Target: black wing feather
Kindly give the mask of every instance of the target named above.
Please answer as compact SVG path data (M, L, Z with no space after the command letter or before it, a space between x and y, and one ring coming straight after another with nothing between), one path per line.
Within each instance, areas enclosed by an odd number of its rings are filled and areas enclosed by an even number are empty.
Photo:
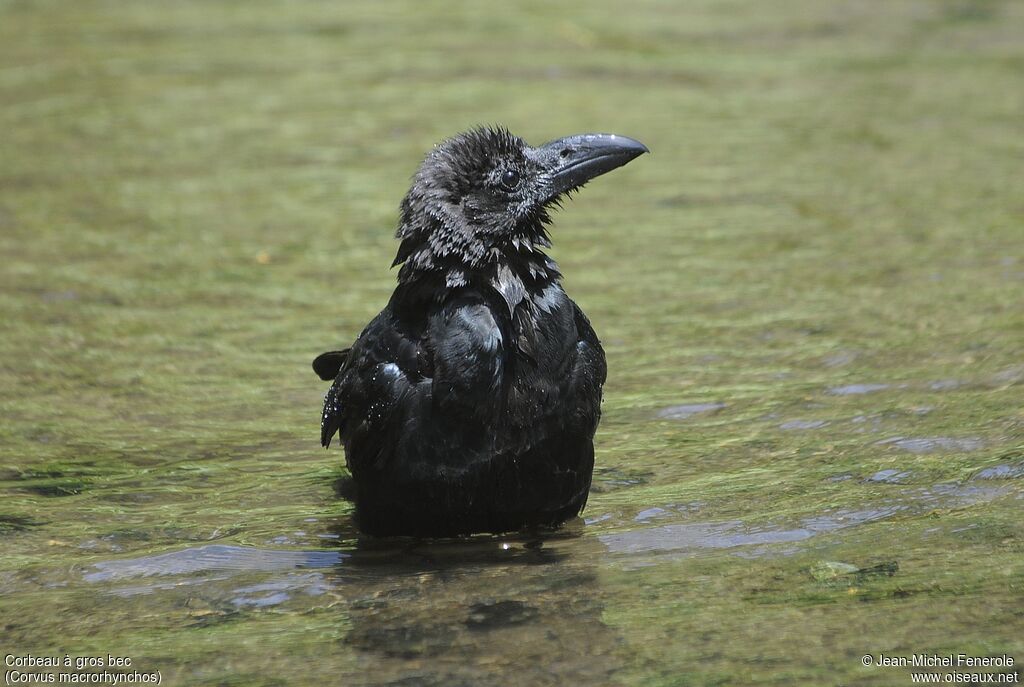
M345 454L350 468L377 463L383 458L382 452L394 437L394 432L401 420L403 406L409 405L407 395L415 392L417 381L423 377L425 364L421 332L401 324L390 308L386 308L369 324L349 350L325 353L314 362L314 369L322 377L337 369L334 381L324 400L321 428L321 444L328 448L333 437L338 432L353 449Z

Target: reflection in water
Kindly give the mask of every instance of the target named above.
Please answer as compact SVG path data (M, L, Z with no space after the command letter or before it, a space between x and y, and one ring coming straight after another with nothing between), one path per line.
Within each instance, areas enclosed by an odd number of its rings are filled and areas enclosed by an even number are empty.
M893 445L905 451L916 454L925 454L946 451L969 452L983 448L984 444L980 438L974 437L961 438L941 437L895 437L877 442L880 445Z
M96 562L82 577L89 583L117 582L138 578L204 574L208 576L111 590L120 595L131 595L164 588L232 578L231 573L289 572L285 582L257 585L234 590L241 593L280 592L299 587L314 595L325 578L348 598L364 587L376 594L382 581L399 585L402 599L435 580L442 583L458 576L486 580L498 590L510 574L518 581L534 579L529 572L535 569L552 575L558 586L562 578L591 574L602 555L661 550L721 549L797 542L821 534L886 519L900 512L921 512L937 508L957 508L993 500L1007 493L1008 487L949 482L903 489L890 500L862 509L839 509L806 516L794 526L748 524L741 520L712 522L688 520L699 504L646 508L633 517L630 527L592 537L581 536L584 522L578 519L557 532L531 538L522 535L486 536L446 540L378 539L359 538L346 518L330 533L317 536L337 541L343 550L284 550L226 545L206 545L152 556ZM974 480L1014 479L1024 473L1020 465L998 465L975 474ZM867 477L865 482L900 485L912 474L889 468ZM481 605L479 612L487 616L491 605L506 609L513 608L499 599ZM651 527L634 527L667 518L687 520ZM322 574L299 574L302 569L322 570ZM242 605L270 605L246 599ZM597 523L611 519L607 514L590 522ZM361 596L357 601L375 606Z
M1014 479L1024 477L1024 464L1010 465L1012 464L999 464L979 471L974 477L974 479L989 480Z
M622 661L619 638L602 620L603 594L596 567L603 549L595 539L580 536L581 523L577 522L567 531L545 539L480 537L467 540L425 543L361 542L350 559L327 573L346 600L350 627L343 644L356 650L381 684L451 685L524 684L609 684Z
M785 430L808 430L821 428L827 426L830 422L823 420L792 420L779 425L779 428Z
M690 552L697 550L755 547L741 554L747 556L794 553L794 549L767 548L772 545L800 542L819 535L886 519L903 512L922 512L938 508L955 508L990 501L1009 492L1006 488L954 483L940 483L928 487L907 489L898 495L898 500L886 502L869 508L828 511L802 519L796 526L752 526L740 520L717 522L686 522L631 530L598 536L600 540L612 553L633 554L657 551ZM874 474L868 481L898 484L907 473L891 470ZM644 521L668 511L656 508L643 511L637 520Z
M678 551L740 547L797 542L824 533L889 517L904 507L891 506L886 508L858 511L846 511L805 519L798 528L751 528L739 520L713 523L702 522L667 525L601 536L601 541L614 553L635 553L659 550Z
M866 394L889 389L891 385L884 383L863 383L828 388L827 393L831 395L841 396Z
M596 538L582 536L583 522L575 521L562 531L541 537L483 537L437 541L357 539L345 521L334 531L345 550L276 550L214 544L158 555L96 563L84 576L88 582L106 586L105 592L120 598L148 595L153 606L162 602L189 607L197 628L264 611L306 613L312 606L337 615L334 623L343 634L339 651L356 656L359 672L342 676L345 684L476 685L615 684L615 675L626 659L621 638L601 620L605 605L597 567L605 549Z
M624 669L635 667L623 636L604 622L608 579L598 571L629 570L718 550L745 557L783 556L799 552L818 536L891 518L987 502L1011 492L1011 486L990 480L1016 476L1014 464L977 474L976 481L907 487L891 480L863 482L888 491L885 500L861 508L824 510L789 523L754 524L743 520L698 521L699 504L651 506L630 517L596 518L602 523L585 528L579 519L557 533L426 541L407 539L375 540L358 538L347 519L309 537L338 543L333 550L280 550L228 545L206 545L168 553L95 563L82 575L109 599L130 600L134 609L160 614L173 629L205 631L269 613L294 619L291 632L305 633L312 622L324 627L334 643L332 674L345 684L474 685L614 684Z
M670 406L659 411L657 417L664 419L677 420L687 419L693 416L725 409L726 404L718 402L708 403L681 405Z
M299 568L320 568L336 565L350 554L331 551L305 551L275 550L225 545L207 545L158 555L132 559L107 561L94 564L95 570L84 575L84 579L89 582L98 582L153 575L179 575L210 571L233 570L266 572Z

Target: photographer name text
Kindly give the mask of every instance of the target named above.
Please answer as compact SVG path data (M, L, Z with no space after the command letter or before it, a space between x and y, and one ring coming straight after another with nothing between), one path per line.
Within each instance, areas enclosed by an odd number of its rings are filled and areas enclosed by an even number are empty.
M913 654L909 656L891 656L880 653L876 655L866 654L862 657L862 665L881 667L936 667L969 668L1014 667L1014 657L1005 654L997 656L974 656L962 653L954 654Z

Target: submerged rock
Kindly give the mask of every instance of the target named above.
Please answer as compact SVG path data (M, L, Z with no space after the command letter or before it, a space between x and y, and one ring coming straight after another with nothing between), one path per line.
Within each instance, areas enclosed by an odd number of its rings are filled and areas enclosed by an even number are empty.
M860 579L879 575L892 576L900 569L897 561L889 561L867 567L860 567L847 563L831 561L821 561L810 567L810 574L816 580L821 582L832 581L844 576L854 576Z
M852 574L858 571L858 567L854 565L846 563L830 561L820 561L811 566L810 573L813 578L818 581L828 581L836 579L840 576Z

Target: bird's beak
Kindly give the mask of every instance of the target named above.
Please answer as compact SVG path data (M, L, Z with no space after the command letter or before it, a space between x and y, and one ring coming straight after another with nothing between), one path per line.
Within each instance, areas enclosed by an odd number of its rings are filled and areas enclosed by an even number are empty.
M579 187L594 178L626 164L640 155L649 151L645 145L634 139L614 134L595 134L590 133L569 136L548 143L537 149L538 157L549 172L550 185L546 200L550 200L561 194Z

